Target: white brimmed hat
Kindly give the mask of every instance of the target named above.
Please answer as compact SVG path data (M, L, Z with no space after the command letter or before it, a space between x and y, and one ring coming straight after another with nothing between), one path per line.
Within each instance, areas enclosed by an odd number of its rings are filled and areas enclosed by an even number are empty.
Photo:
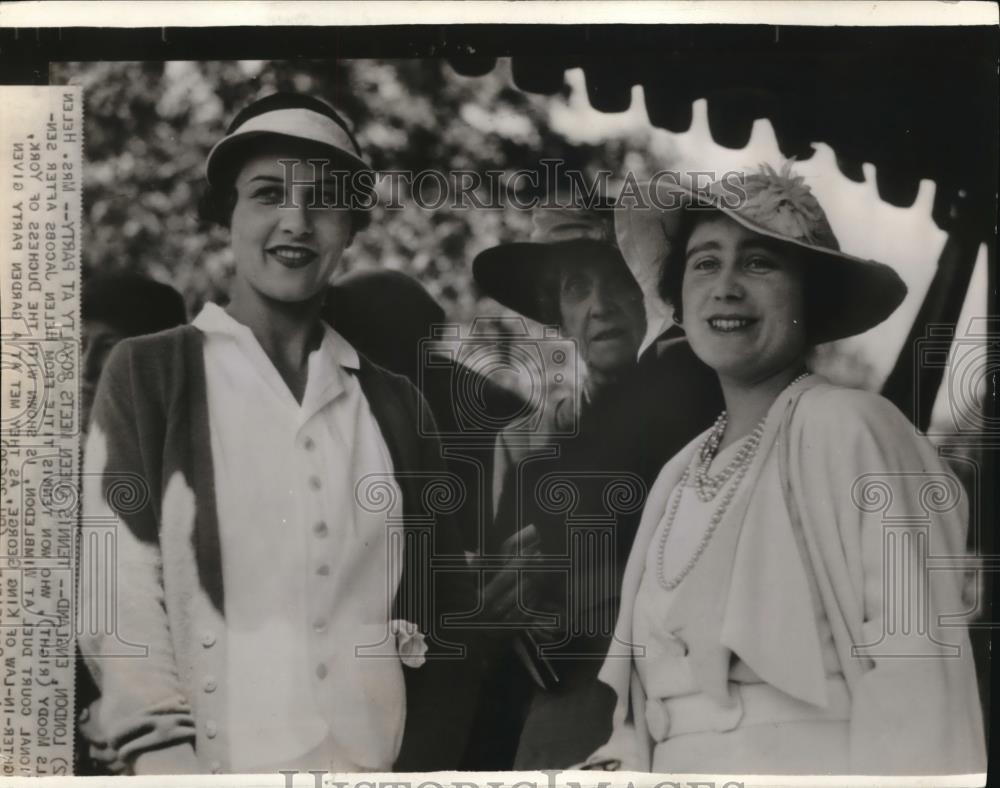
M615 212L616 237L623 256L646 295L659 294L666 266L680 263L682 250L675 249L696 215L706 210L720 212L750 231L775 240L801 252L809 282L806 294L810 343L817 344L859 334L881 323L902 303L908 289L894 269L876 261L858 258L842 252L824 211L801 176L793 175L789 161L779 173L767 165L742 178L725 178L698 192L666 180L641 183L636 198L620 199Z
M371 166L364 160L361 150L343 118L327 103L312 96L296 93L275 93L255 101L243 109L229 125L226 135L213 146L206 160L206 177L210 185L216 186L233 155L252 139L263 137L276 137L316 144L326 149L332 162L348 171L368 170Z

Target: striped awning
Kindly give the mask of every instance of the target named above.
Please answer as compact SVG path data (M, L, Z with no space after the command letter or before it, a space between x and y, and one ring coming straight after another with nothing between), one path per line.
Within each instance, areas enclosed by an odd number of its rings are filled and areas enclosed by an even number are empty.
M633 85L642 85L651 124L679 134L691 127L693 101L706 99L711 136L719 145L741 149L749 140L754 120L765 117L772 123L782 154L804 160L812 155L811 143L824 142L835 151L840 169L849 179L863 180L862 163L874 164L879 195L890 204L907 208L916 200L920 179L931 179L938 185L932 218L944 229L951 231L959 218L965 231L985 240L994 234L998 166L998 37L988 28L860 28L711 27L660 26L640 29L604 28L581 32L578 54L553 56L513 54L512 69L515 85L528 92L552 94L564 89L564 71L582 68L591 105L602 112L620 112L629 108ZM466 76L483 75L495 67L495 58L450 58L453 69Z

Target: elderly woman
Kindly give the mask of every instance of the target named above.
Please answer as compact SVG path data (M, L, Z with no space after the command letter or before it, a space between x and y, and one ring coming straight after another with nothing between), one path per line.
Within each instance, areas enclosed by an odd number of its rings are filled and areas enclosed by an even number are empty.
M122 520L115 535L118 598L104 602L85 577L81 594L86 632L80 642L103 695L95 721L126 767L135 773L270 772L280 768L344 771L455 767L464 737L464 665L425 658L433 625L420 589L430 588L425 556L414 548L427 526L419 480L441 472L439 446L417 434L417 424L431 422L411 384L371 364L320 318L328 281L367 216L361 209L371 195L350 190L367 166L343 118L323 101L299 94L273 94L245 107L207 157L208 213L229 228L236 271L226 308L208 303L191 325L121 343L112 353L100 383L86 455L85 522ZM461 554L446 521L432 535L436 550ZM433 612L452 610L452 586L437 582ZM86 620L105 604L113 605L116 622ZM390 512L373 505L379 497L397 503ZM377 493L363 491L366 479L380 485ZM403 523L403 534L393 535L389 522Z
M503 244L481 252L472 267L479 286L499 302L534 321L556 326L573 342L586 373L578 389L553 394L544 404L534 429L526 430L524 418L502 430L498 438L494 473L496 500L495 520L487 533L487 549L493 556L518 551L514 561L525 560L532 572L500 572L487 587L485 603L490 619L505 626L512 648L496 669L493 701L482 703L491 725L480 755L479 768L528 770L567 767L580 761L607 737L613 698L596 677L613 632L622 573L638 524L645 493L663 464L713 419L722 399L712 372L694 356L676 327L639 362L639 349L647 328L642 291L616 245L612 209L553 203L537 207L533 215L534 232L528 241Z
M713 426L664 466L648 498L623 581L621 612L613 645L599 677L618 695L612 738L587 760L587 767L681 773L937 774L978 772L985 768L982 723L969 640L962 622L962 578L956 571L927 572L927 556L959 556L965 544L959 488L931 447L890 403L875 394L838 387L806 371L806 355L815 344L863 332L884 320L902 301L906 287L889 267L841 253L824 212L800 177L766 168L738 183L717 184L702 198L666 185L648 194L662 210L620 205L616 224L623 251L633 266L660 266L661 291L682 322L694 352L718 374L726 405Z

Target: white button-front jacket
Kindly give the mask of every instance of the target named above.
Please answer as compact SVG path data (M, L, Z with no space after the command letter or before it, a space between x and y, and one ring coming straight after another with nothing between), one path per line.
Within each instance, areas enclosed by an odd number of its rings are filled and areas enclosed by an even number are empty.
M231 772L227 719L227 627L223 571L206 390L204 334L191 325L126 341L115 348L102 375L85 462L80 588L81 650L102 693L98 725L125 763L132 764L145 752L171 750L187 761L169 771ZM459 631L443 629L444 613L469 611L475 607L468 574L432 571L437 563L465 565L460 544L439 492L449 483L436 437L418 434L418 425L434 424L425 405L409 382L361 359L356 375L389 452L395 485L402 494L402 518L386 518L402 548L401 576L390 614L399 632L386 621L386 637L398 640L404 629L411 648L418 630L430 647L426 660L404 660L406 717L395 769L417 772L458 767L477 693L479 674L474 658L454 659L465 644ZM381 496L375 491L366 506L391 505L390 495ZM319 482L344 472L344 468L329 468ZM427 494L426 486L435 485L436 495Z

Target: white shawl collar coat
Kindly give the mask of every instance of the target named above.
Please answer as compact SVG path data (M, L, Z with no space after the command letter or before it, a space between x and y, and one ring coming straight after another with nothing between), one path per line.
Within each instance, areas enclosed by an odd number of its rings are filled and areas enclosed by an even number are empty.
M963 598L964 575L958 570L932 571L930 584L913 583L910 609L890 604L885 567L913 566L926 579L928 563L965 554L966 504L959 484L944 467L934 449L888 401L876 394L835 387L816 375L785 389L769 410L756 459L715 534L736 527L739 540L730 578L713 578L722 612L716 649L692 655L695 672L704 691L725 697L728 655L733 651L766 681L801 700L825 706L824 673L805 571L814 572L852 701L849 725L852 774L973 774L986 771L983 728L971 648L962 615L970 612ZM671 493L705 435L695 439L664 467L650 492L625 573L615 638L599 677L618 694L612 737L588 762L617 758L625 770L650 771L654 743L645 725L645 698L633 660L644 658L642 645L631 646L633 607L651 545ZM786 538L779 583L761 582L760 563L778 566L765 555L797 520L810 557L788 554ZM709 588L696 567L680 587ZM909 628L901 618L920 610L925 615ZM779 492L773 480L760 478L778 465ZM671 611L685 603L679 596Z

